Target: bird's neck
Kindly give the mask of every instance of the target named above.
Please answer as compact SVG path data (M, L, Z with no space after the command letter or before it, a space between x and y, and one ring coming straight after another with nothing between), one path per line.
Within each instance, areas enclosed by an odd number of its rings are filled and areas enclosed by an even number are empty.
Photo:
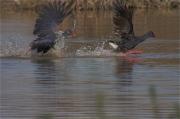
M134 44L138 45L140 43L146 40L147 39L155 37L153 36L155 35L151 32L148 32L143 35L138 37L134 36L135 41L134 39L133 42L134 40Z

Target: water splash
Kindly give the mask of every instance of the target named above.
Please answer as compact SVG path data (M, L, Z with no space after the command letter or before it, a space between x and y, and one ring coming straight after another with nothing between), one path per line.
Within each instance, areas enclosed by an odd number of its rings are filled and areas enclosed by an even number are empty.
M1 48L0 53L0 57L29 57L30 55L30 53L28 53L29 47L29 42L28 42L21 37L21 35L17 34L15 35L10 35L8 39L6 40L1 40L0 45Z
M76 56L82 56L80 57L85 56L95 56L99 57L110 56L117 56L117 53L114 53L110 50L105 49L105 42L106 44L105 40L103 43L98 43L96 47L94 48L91 46L84 46L80 48L76 51Z
M98 57L111 56L115 56L117 55L110 50L107 50L105 47L106 41L100 42L93 42L89 45L85 44L90 42L77 42L76 45L83 45L79 48L75 47L73 43L75 43L70 40L63 39L58 42L57 43L54 48L55 49L51 49L47 54L43 54L41 53L37 54L36 51L30 51L30 49L29 45L32 40L32 38L33 37L24 39L21 35L17 34L8 34L8 36L7 40L1 40L1 44L0 57L11 57L22 58L41 57L83 57L87 56Z

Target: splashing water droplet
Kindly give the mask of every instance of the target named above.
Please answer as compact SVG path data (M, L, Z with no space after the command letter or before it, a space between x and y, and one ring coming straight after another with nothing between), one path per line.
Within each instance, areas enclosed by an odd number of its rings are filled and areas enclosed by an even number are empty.
M29 57L30 55L28 52L27 54L28 50L28 43L25 39L24 41L23 38L18 34L14 35L10 35L8 39L6 40L4 40L2 41L0 46L1 46L0 58L1 57Z

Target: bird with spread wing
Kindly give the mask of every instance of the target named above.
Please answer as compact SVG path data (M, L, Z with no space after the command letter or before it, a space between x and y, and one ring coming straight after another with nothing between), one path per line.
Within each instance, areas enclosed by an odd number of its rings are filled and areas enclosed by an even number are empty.
M117 38L120 40L116 41L109 41L109 45L113 48L115 52L128 53L132 54L135 53L140 53L140 51L135 51L135 49L133 53L133 50L131 49L133 49L139 44L147 39L156 37L152 31L150 31L141 36L136 36L134 32L133 23L133 17L135 9L133 6L129 6L122 0L114 0L113 3L113 14L114 12L113 21L114 25L115 33L116 36L120 36Z
M65 37L72 36L74 32L74 28L72 29L68 29L64 31L58 31L59 29L59 24L61 24L66 17L71 14L74 6L74 0L72 0L64 2L60 0L54 0L52 1L47 2L49 3L44 4L38 12L38 17L36 20L36 21L33 33L33 34L38 37L33 41L31 42L30 47L31 50L35 50L39 53L46 53L52 48L54 48L55 44L60 40Z

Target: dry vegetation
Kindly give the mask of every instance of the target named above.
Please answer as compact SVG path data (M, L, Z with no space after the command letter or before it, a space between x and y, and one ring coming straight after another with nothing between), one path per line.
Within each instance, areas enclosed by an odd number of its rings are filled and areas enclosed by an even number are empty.
M153 8L151 7L156 8L178 8L180 4L180 2L177 0L122 0L124 1L128 4L132 5L138 8ZM77 2L77 8L81 10L81 9L96 10L102 9L105 10L110 9L112 8L112 4L113 0L76 0Z
M170 8L170 9L174 8L178 8L180 5L180 4L179 0L123 0L129 4L133 5L138 8ZM1 0L1 8L19 9L24 10L33 10L37 8L40 5L47 2L48 1L53 1L51 0ZM75 0L76 4L77 11L78 10L108 10L112 8L112 4L113 0ZM67 1L69 0L65 0L63 1Z

